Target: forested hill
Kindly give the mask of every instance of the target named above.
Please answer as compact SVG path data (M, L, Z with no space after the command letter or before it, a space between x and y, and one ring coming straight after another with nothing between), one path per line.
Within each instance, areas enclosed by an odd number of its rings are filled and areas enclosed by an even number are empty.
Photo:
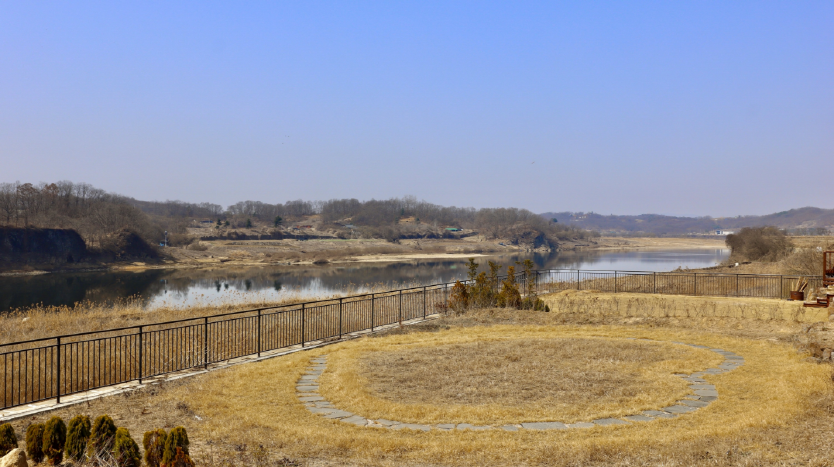
M540 214L547 219L557 219L558 223L583 229L596 231L603 234L652 235L667 236L691 234L704 234L718 229L731 230L747 227L770 225L785 229L792 233L801 234L826 234L834 231L834 209L824 209L812 207L804 207L762 216L746 216L715 218L709 216L699 217L679 217L651 214L633 216L621 215L602 215L591 212L551 212Z

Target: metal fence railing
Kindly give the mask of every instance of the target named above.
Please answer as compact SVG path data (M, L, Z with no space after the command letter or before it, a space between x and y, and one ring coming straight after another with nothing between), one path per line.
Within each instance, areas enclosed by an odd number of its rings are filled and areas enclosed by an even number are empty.
M0 410L51 399L60 404L61 397L100 388L159 376L174 372L203 367L233 359L339 337L344 335L419 318L445 310L452 282L380 293L371 293L342 298L255 309L211 316L0 344ZM569 289L592 290L617 293L624 292L749 297L787 298L792 284L798 276L667 273L624 271L540 270L527 277L523 274L517 276L521 291L526 289L527 280L534 280L533 288L540 294ZM810 288L821 286L821 277L808 277Z

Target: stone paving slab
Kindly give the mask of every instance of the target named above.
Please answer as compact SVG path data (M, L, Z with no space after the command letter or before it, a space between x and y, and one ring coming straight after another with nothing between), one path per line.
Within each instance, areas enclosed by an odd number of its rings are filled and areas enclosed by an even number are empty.
M678 403L676 404L686 406L700 408L707 407L709 404L709 402L702 401L700 400L681 400L676 402Z
M689 388L693 390L716 390L715 386L711 384L702 384L698 383L700 384L693 384L689 385Z
M540 430L567 429L567 425L563 423L559 422L532 422L528 423L522 423L521 427L530 430Z
M599 419L593 421L594 424L602 426L619 425L626 425L629 423L621 419L609 418Z
M576 422L578 423L568 424L567 425L568 428L591 428L595 426L593 423L587 422Z
M505 431L515 432L519 430L519 428L513 425L503 425L505 426L501 426L500 428Z
M348 423L360 426L364 426L368 424L368 420L362 417L355 415L341 419L341 422Z
M325 415L325 418L344 418L349 417L354 415L353 413L337 409L331 413L327 415Z
M631 415L623 417L624 420L635 422L646 421L652 421L655 419L654 418L642 415Z
M697 410L697 408L679 405L673 405L675 406L665 407L661 410L674 414L683 414L691 412Z
M319 387L318 385L312 386L314 385L300 385L295 388L300 392L313 392L318 391Z
M303 402L309 402L324 401L324 398L320 396L306 396L302 397L299 397L299 400Z

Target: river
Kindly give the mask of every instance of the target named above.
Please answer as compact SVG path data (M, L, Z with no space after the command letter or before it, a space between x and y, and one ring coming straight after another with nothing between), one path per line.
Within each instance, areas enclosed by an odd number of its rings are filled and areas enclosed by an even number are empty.
M349 292L360 292L370 287L391 289L406 285L420 285L447 282L466 278L466 259L439 259L404 262L346 263L319 265L244 267L218 267L210 269L155 269L140 271L120 271L48 274L33 276L0 276L0 312L37 305L56 306L70 305L83 301L107 303L132 297L140 301L149 309L164 306L210 305L223 303L273 301L292 296L312 297ZM505 267L521 259L531 258L539 269L577 269L663 272L679 268L701 268L715 265L728 257L730 251L723 249L668 249L637 251L611 251L597 250L558 252L548 254L487 256L475 258L484 271L487 260L494 260Z

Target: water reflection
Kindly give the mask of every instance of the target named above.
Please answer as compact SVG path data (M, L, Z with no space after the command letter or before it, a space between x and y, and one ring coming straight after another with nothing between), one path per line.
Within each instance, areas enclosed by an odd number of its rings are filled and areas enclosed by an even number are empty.
M221 303L280 299L288 294L315 296L347 291L360 292L369 284L393 289L400 286L449 282L466 277L466 260L457 258L394 263L353 263L326 265L267 267L227 267L215 269L153 270L138 272L97 272L0 278L0 311L31 306L40 303L44 305L70 305L79 301L110 302L132 296L141 296L147 306L151 308L160 306ZM505 267L521 259L531 258L539 269L610 269L640 271L666 271L681 267L697 268L711 266L727 258L728 250L658 250L654 251L599 251L555 252L545 255L503 255L477 258L477 262L484 264L492 259Z

